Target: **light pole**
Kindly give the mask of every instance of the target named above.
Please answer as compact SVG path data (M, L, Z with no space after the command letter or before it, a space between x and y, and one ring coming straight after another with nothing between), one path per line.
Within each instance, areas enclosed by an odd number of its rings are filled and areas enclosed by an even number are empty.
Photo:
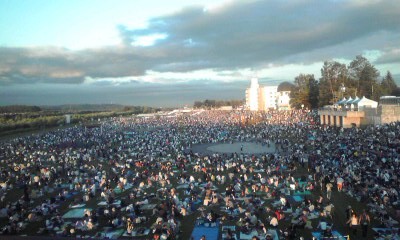
M340 87L339 86L340 98L342 98L344 94L344 93L346 90L346 88L343 83L342 83Z

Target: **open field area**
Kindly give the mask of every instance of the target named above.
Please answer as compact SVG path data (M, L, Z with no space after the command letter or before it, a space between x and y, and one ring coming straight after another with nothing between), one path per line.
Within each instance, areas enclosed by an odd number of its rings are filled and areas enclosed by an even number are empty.
M167 117L115 118L92 128L77 126L29 135L3 141L0 146L1 185L0 226L2 237L24 236L49 238L191 239L198 240L205 234L206 239L251 239L255 235L260 239L322 239L323 235L361 239L397 239L399 225L398 174L400 148L398 132L400 127L399 123L362 129L337 129L316 125L314 113L308 111L272 112L265 114L236 111L205 111L200 113L192 112ZM350 228L353 211L358 224ZM367 230L363 236L363 222ZM362 214L365 209L368 219Z

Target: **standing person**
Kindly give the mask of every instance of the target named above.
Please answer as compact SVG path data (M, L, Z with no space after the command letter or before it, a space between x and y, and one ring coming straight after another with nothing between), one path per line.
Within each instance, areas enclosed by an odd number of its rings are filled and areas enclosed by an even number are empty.
M127 232L130 236L132 233L132 231L134 227L132 221L130 217L127 219Z
M350 218L347 222L348 225L349 223L351 230L352 228L352 234L356 236L357 234L357 229L359 224L359 220L356 214L356 213L353 212L351 217Z
M322 191L324 186L325 188L327 184L330 183L330 180L328 175L324 175L322 182L323 182L321 187L321 191Z
M370 217L366 210L364 208L362 215L360 216L359 223L361 225L362 231L362 237L366 237L367 235L368 227L370 223Z
M349 205L346 210L346 221L348 221L351 217L354 212L352 209L353 208Z
M337 188L339 192L341 192L343 187L344 180L340 175L337 179Z
M329 199L330 201L332 192L333 184L331 182L329 182L326 184L327 198L328 199Z

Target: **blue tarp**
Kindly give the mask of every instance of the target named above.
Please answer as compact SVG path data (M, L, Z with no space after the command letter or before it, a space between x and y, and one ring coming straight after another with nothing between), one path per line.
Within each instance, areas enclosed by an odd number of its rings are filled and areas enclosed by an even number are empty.
M214 227L207 227L203 224L199 225L196 225L191 235L192 236L194 240L200 240L200 238L204 235L206 238L208 240L218 239L219 233L219 228L218 224Z
M335 240L337 239L338 240L347 240L347 237L342 236L338 231L332 231L332 236L333 236ZM321 232L312 232L312 236L317 239L322 239L320 240L324 239Z
M74 209L73 209L64 214L62 218L66 219L73 218L83 218L85 216L84 211L85 213L85 209L89 210L89 211L93 210L90 208L76 208Z

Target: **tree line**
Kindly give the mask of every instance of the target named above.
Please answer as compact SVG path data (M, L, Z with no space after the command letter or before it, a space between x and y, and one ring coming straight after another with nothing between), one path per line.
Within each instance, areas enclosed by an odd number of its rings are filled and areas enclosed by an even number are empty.
M0 106L0 113L21 113L34 112L38 112L42 110L40 107L36 106L18 105L10 105L6 106Z
M395 82L389 70L384 77L380 77L379 71L364 57L359 55L347 65L334 61L325 61L321 71L321 77L318 81L313 74L300 74L294 79L294 83L290 86L291 96L291 106L295 108L301 108L302 105L310 109L318 108L327 105L332 105L344 97L350 97L355 98L356 96L360 98L364 96L377 102L381 96L391 95L396 96L400 96L400 89ZM291 83L284 82L286 87Z
M63 110L58 111L53 108L50 110L34 106L24 106L8 106L0 107L0 133L12 133L16 131L21 132L19 131L35 130L52 127L56 127L64 125L66 120L65 113L71 113L71 123L73 124L89 122L93 120L101 119L110 117L129 116L127 115L146 113L153 113L158 111L161 109L143 106L125 106L120 111L79 111L73 110L70 112L66 112Z

